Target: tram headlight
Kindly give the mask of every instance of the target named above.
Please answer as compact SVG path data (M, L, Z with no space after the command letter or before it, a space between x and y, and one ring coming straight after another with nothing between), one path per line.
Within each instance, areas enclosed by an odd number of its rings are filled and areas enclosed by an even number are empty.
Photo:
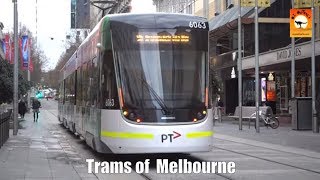
M138 123L142 122L141 121L141 118L137 118L136 121Z
M193 122L197 122L197 120L199 119L195 118L194 117Z
M129 114L128 111L124 110L123 113L124 116L127 116Z

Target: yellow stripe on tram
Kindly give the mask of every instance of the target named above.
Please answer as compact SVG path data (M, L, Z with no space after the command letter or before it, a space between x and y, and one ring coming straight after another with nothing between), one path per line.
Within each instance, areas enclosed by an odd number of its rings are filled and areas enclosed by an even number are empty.
M187 133L186 136L188 138L199 138L211 136L213 135L213 132L211 131L204 131L200 132L195 132Z
M124 132L114 132L106 131L102 131L101 134L101 136L106 137L116 138L131 139L154 139L154 135L149 133L140 133Z

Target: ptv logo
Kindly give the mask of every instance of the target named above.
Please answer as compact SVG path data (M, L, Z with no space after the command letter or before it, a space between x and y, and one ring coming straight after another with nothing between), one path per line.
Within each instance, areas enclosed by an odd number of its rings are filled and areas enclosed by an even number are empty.
M181 134L177 132L173 131L173 133L167 134L162 134L161 137L161 142L164 143L164 141L169 141L171 144L174 138L175 139L181 136Z

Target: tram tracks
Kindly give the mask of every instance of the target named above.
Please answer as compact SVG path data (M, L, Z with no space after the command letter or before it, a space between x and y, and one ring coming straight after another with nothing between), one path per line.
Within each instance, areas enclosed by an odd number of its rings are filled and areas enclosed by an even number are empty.
M268 158L264 157L259 157L259 156L246 153L228 149L220 147L219 147L216 145L214 145L214 148L217 149L224 151L230 152L236 154L245 156L261 160L276 164L285 166L301 170L317 174L318 176L320 173L320 171L318 171L310 169L295 165L283 162L280 162L276 160L270 159L273 157ZM262 147L245 143L243 143L227 140L223 139L219 139L223 141L228 141L233 143L242 144L248 146L256 147L257 148L261 148L265 150L270 150L270 151L286 153L297 156L298 155L302 157L318 159L319 158L308 156L306 155L289 152L278 150L274 150L276 149ZM218 139L220 138L215 138Z

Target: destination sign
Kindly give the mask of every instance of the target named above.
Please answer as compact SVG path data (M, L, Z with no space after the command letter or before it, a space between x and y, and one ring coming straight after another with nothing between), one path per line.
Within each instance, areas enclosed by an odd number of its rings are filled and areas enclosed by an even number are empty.
M142 43L156 43L154 42L163 43L188 43L190 40L190 36L188 35L143 35L140 34L136 35L136 41Z

